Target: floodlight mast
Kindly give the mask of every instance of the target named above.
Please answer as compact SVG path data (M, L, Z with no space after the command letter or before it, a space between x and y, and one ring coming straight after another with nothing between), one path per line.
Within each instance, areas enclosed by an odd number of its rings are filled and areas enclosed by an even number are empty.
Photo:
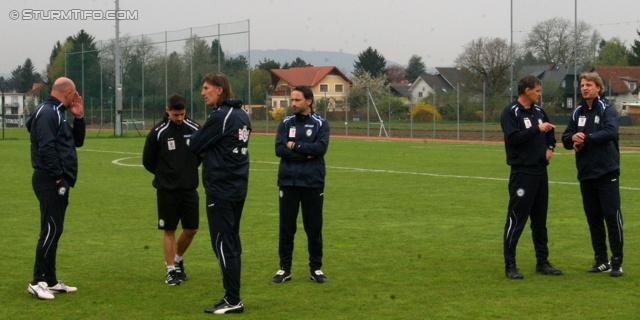
M115 102L116 109L115 118L115 128L114 126L116 136L122 136L122 88L121 77L120 56L119 33L119 20L118 16L119 6L119 0L115 0L115 8L116 12L115 19L115 29L116 33L115 40Z

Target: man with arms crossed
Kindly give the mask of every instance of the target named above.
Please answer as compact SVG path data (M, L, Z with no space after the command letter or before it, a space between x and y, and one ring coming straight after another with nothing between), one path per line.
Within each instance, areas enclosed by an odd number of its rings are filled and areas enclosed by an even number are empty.
M326 171L324 157L328 147L330 131L328 123L312 110L314 97L310 87L293 87L291 94L291 99L294 115L284 118L280 124L277 132L275 147L276 155L281 158L278 175L280 217L279 230L279 245L280 269L272 279L272 283L282 283L291 280L292 257L299 209L302 208L302 218L308 242L310 279L320 284L328 282L327 278L321 270L323 253L323 246L322 237L324 189Z

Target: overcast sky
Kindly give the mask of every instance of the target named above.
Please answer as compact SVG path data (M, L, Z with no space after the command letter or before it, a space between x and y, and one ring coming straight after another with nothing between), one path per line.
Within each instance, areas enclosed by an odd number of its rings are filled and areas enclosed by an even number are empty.
M226 0L195 1L120 0L120 9L137 14L137 20L120 21L120 35L142 35L249 20L251 49L296 49L314 51L335 51L357 54L371 46L389 61L405 65L413 54L420 55L428 68L454 65L455 58L461 53L464 45L480 37L500 37L510 40L511 13L510 0L334 0L315 1L295 0ZM99 0L13 1L3 0L0 12L0 74L8 74L28 57L32 59L38 72L44 70L55 42L61 41L83 29L97 40L107 40L115 37L115 22L111 20L25 20L24 10L44 10L44 16L50 16L49 10L115 10L115 0ZM606 40L616 35L628 44L639 38L636 32L640 27L640 0L597 1L593 0L579 0L578 19L587 21L599 31ZM514 0L514 43L520 41L535 23L557 16L574 19L574 0L544 0L534 1Z

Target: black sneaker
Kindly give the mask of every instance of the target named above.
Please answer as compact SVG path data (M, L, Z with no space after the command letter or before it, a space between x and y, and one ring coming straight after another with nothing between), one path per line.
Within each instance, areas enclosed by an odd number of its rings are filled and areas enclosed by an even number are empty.
M178 279L179 279L182 281L187 281L188 279L183 264L184 259L179 262L175 262L174 260L174 265Z
M541 265L536 266L536 273L538 274L551 275L563 275L563 271L554 268L550 263L546 263Z
M597 262L592 268L587 271L590 273L609 272L611 271L611 264L608 262Z
M276 276L275 276L271 279L271 283L278 284L276 283L281 283L289 281L291 281L292 278L291 273L281 269L282 270L277 271Z
M518 279L522 279L525 277L519 272L518 268L516 268L515 264L510 264L506 266L505 271L507 278L516 280Z
M237 304L233 305L229 303L228 302L224 297L223 299L215 303L213 307L212 308L208 308L203 311L206 313L223 314L230 313L241 313L245 310L244 309L242 301L241 301Z
M168 272L165 279L165 283L172 286L179 285L183 282L178 278L178 276L176 270L172 270Z
M328 281L327 277L325 276L321 270L316 270L310 273L310 280L315 282L321 284L327 283Z
M623 275L623 271L621 266L622 260L620 257L612 257L611 260L611 267L610 276L613 277L619 277Z

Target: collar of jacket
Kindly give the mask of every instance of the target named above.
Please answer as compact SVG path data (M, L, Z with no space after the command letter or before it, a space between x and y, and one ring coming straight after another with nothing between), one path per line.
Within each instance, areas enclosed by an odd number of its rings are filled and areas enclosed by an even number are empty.
M46 100L45 103L47 104L51 104L59 108L58 109L58 110L62 111L66 110L66 106L64 106L60 100L51 95L49 95Z
M242 108L243 104L243 101L241 100L226 100L220 105L225 105L230 107L233 108Z

